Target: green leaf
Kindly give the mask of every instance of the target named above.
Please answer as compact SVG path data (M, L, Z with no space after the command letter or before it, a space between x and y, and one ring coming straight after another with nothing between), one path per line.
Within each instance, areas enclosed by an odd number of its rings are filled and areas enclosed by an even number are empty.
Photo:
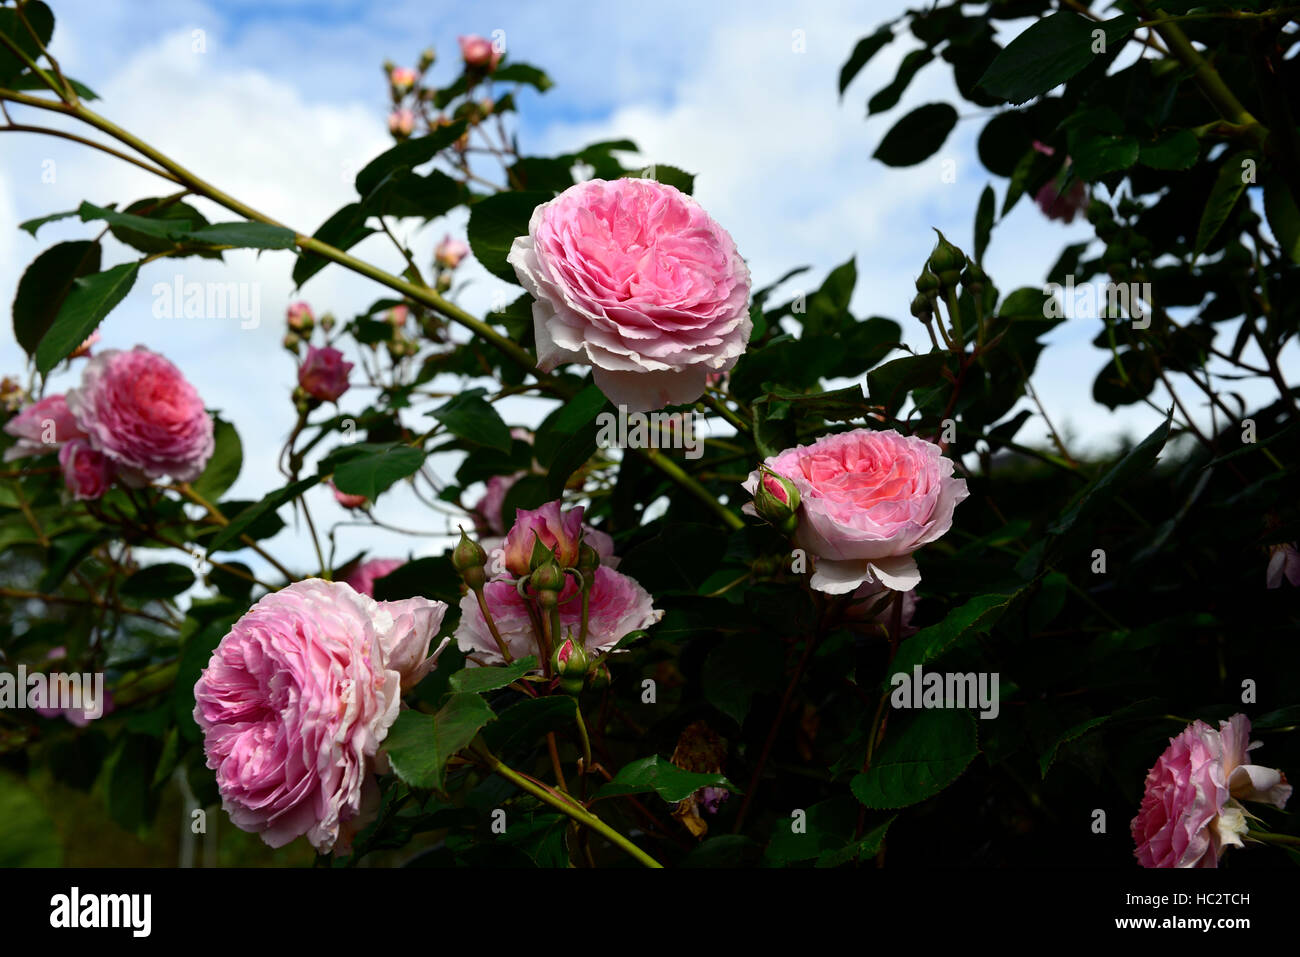
M1275 174L1266 183L1264 189L1264 203L1268 224L1284 254L1294 263L1300 263L1300 212L1285 181Z
M1095 57L1115 52L1117 43L1137 26L1137 18L1128 14L1099 24L1072 12L1058 11L1033 23L1002 50L988 67L978 85L989 92L1013 104L1018 104L1045 93L1068 80L1093 62ZM1094 53L1094 30L1104 30L1105 48Z
M155 239L178 241L193 225L190 219L179 219L166 214L155 216L139 215L96 206L84 201L78 209L78 214L84 223L99 220L105 221L112 227L125 230ZM176 207L168 206L163 208L170 211Z
M774 862L785 863L819 858L823 853L843 848L847 843L851 843L860 808L857 802L847 795L841 795L815 804L796 813L787 812L777 816L764 856Z
M432 160L439 152L455 143L465 132L466 122L462 120L438 128L429 134L404 141L389 149L368 163L356 176L355 187L361 197L367 197L382 183L400 169L411 170Z
M263 249L293 249L296 245L294 232L284 227L258 222L227 222L212 224L190 232L184 237L187 241L238 248Z
M0 8L0 33L18 47L33 61L39 61L41 46L48 46L53 33L54 17L49 7L39 0L34 0L24 5L23 12L31 31L21 22L17 11L8 7ZM9 86L9 81L28 69L22 59L16 55L4 44L0 44L0 86ZM40 42L33 38L32 32L36 32Z
M48 86L41 78L29 72L6 84L8 89L19 91L48 91ZM83 83L65 74L64 78L72 87L79 98L85 101L92 101L100 99L96 93Z
M945 365L947 357L944 353L932 352L920 355L909 355L894 359L870 371L867 376L868 392L873 401L884 406L888 414L893 415L901 407L909 391L915 388L936 384L942 380L941 371Z
M684 800L697 790L706 787L719 787L735 793L739 791L724 775L717 773L699 773L686 771L656 755L628 763L614 777L596 792L595 799L654 792L667 802L674 803Z
M677 167L666 164L655 163L632 175L638 178L646 178L671 186L688 195L693 192L694 174L688 173Z
M873 155L884 164L893 167L913 166L927 159L941 148L958 120L957 111L948 103L930 103L917 108L900 119L887 133Z
M1163 170L1185 170L1194 166L1200 154L1200 144L1195 134L1186 129L1173 132L1151 143L1141 144L1138 162L1151 168Z
M1086 182L1093 182L1108 174L1129 168L1138 160L1140 151L1137 139L1131 135L1097 134L1079 137L1072 155L1074 173ZM1061 189L1069 188L1063 183Z
M1061 746L1082 736L1112 719L1113 715L1103 715L1088 719L1068 729L1056 737L1040 757L1039 762L1041 775L1044 780L1054 761Z
M702 689L708 702L743 726L755 694L767 692L780 687L784 668L784 652L781 644L772 640L762 640L749 632L728 636L709 652L702 669Z
M974 241L975 259L977 263L982 261L990 239L995 217L995 194L991 185L986 185L981 195L976 215L974 233Z
M881 49L893 39L892 31L889 25L884 25L874 33L859 40L849 58L841 68L838 89L841 96L855 77Z
M567 695L552 695L547 697L530 698L513 705L501 713L495 721L484 730L484 740L493 751L499 753L518 745L531 746L547 732L564 729L572 729L576 720L576 701Z
M401 711L386 737L384 745L395 774L411 788L442 790L444 786L446 765L449 759L471 743L480 730L497 716L478 694L458 693L450 696L433 716L412 710Z
M361 203L352 203L336 211L313 233L313 238L344 252L376 231L366 225L367 214ZM320 256L304 252L295 265L291 276L296 286L300 286L331 261Z
M492 80L496 82L510 82L523 83L532 86L542 93L548 90L554 85L548 74L538 68L522 62L510 62L499 67L492 75Z
M895 818L891 817L882 824L869 831L859 840L853 841L842 849L826 851L819 856L815 866L819 868L840 867L853 861L874 857L879 851L889 828Z
M194 491L210 502L215 502L228 491L240 474L243 458L242 443L234 425L219 418L214 420L214 452L203 472L193 484Z
M206 550L211 553L227 549L231 545L238 542L240 537L253 524L269 513L273 513L282 506L318 483L320 479L314 476L297 481L270 493L257 502L241 511L206 544Z
M125 596L142 599L159 599L172 598L192 586L195 580L193 570L188 566L177 563L161 563L143 568L128 577L120 586L120 593Z
M28 355L32 355L50 328L77 279L99 272L102 249L99 243L91 241L75 241L58 244L43 252L30 264L19 281L13 305L13 326L16 340Z
M505 687L538 668L537 657L530 655L503 667L481 667L465 668L452 675L448 681L453 691L480 693L499 689Z
M1229 216L1247 186L1243 165L1244 160L1254 158L1250 152L1242 151L1229 157L1224 163L1212 187L1198 227L1195 245L1195 254L1203 253Z
M492 274L508 282L517 284L518 280L513 268L506 259L514 239L527 234L529 221L534 209L552 198L552 193L536 191L515 191L495 194L476 201L471 205L467 233L469 244L476 259Z
M42 801L30 788L24 780L6 770L0 770L0 821L4 821L4 827L0 829L0 867L7 868L40 867L45 868L62 866L62 849L57 830ZM0 14L12 12L4 8ZM0 19L0 30L5 22Z
M874 755L868 772L853 777L850 787L855 797L868 807L882 809L902 808L917 803L935 795L957 779L978 753L975 720L967 709L922 709L901 720L899 714L892 717L884 743Z
M415 473L424 463L427 453L422 449L400 444L384 446L363 445L357 447L364 450L361 454L350 457L335 468L332 480L338 489L347 494L360 494L373 501L397 481Z
M897 104L916 73L933 59L933 55L928 49L917 49L909 52L902 60L893 81L873 95L868 102L868 115L872 115L892 109Z
M48 331L42 338L36 352L37 369L44 375L78 347L127 294L133 285L138 274L139 263L130 261L105 271L75 279L68 294Z
M513 441L509 429L496 410L483 397L485 390L476 389L457 395L431 413L436 419L444 424L451 433L464 440L507 453L511 451Z
M19 224L19 228L29 233L35 238L40 227L48 223L72 217L79 214L76 210L51 214L25 221Z
M607 406L607 399L598 387L593 384L587 386L571 399L566 401L546 417L536 431L533 446L538 463L546 467L550 466L568 438L587 425L594 423L596 416Z
M194 687L202 673L209 663L212 654L233 623L231 619L217 619L202 626L186 637L180 651L172 693L172 706L174 718L183 736L191 742L201 739L201 731L193 717L195 705Z
M988 594L975 597L950 612L939 622L924 628L901 644L898 653L889 669L889 675L882 684L882 690L890 689L893 674L909 674L915 665L924 665L939 658L967 635L985 633L999 620L1015 598L1017 593L1005 594Z

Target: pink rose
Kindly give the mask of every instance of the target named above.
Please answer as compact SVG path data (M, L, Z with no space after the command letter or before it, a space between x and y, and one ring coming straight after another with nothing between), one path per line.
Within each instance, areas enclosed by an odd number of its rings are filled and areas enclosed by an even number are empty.
M286 322L291 329L300 330L310 326L314 321L314 315L308 303L304 301L298 301L290 304L286 311Z
M563 512L558 500L546 504L535 510L517 509L515 522L506 537L503 549L502 565L515 577L529 575L535 541L540 541L542 545L553 550L561 567L576 567L579 547L582 541L584 508L580 506Z
M406 563L404 559L386 558L369 559L359 564L346 575L343 580L358 592L373 598L375 581L391 573Z
M1266 586L1270 589L1279 588L1284 578L1294 587L1300 587L1300 555L1294 543L1271 546L1271 553L1266 572Z
M477 529L482 533L500 537L505 534L505 526L502 508L506 495L511 487L527 473L521 472L506 476L493 476L487 479L485 495L471 510Z
M435 247L434 256L436 264L448 269L455 269L470 251L468 245L463 241L453 238L447 234Z
M417 72L411 68L401 67L394 67L389 74L390 83L394 91L401 95L412 89L417 79Z
M340 491L331 480L330 484L336 501L342 506L349 509L359 509L365 507L369 500L363 495L347 493Z
M111 483L113 475L112 463L103 454L93 449L85 439L75 439L64 445L59 451L59 461L63 471L65 484L76 500L96 500L102 497Z
M296 582L259 600L221 641L195 686L194 718L202 730L208 767L215 770L224 808L240 829L259 834L268 845L277 848L304 834L318 851L345 850L379 791L373 772L380 746L399 711L401 689L416 674L430 671L442 646L426 661L429 644L440 626L446 605L419 598L398 602L376 602L342 583L313 579Z
M953 479L953 465L932 442L894 432L862 429L825 436L809 445L794 447L764 461L767 468L793 482L800 495L798 522L792 539L815 558L811 587L834 595L850 592L866 581L877 579L890 589L907 592L921 581L912 552L942 536L951 528L955 506L968 496L965 480ZM743 485L752 495L758 487L759 473L756 469ZM755 514L752 504L744 506L746 513Z
M463 58L467 66L491 71L495 69L501 58L501 54L490 41L479 35L458 36L458 40Z
M750 275L730 236L695 201L672 187L650 180L625 178L612 181L592 180L574 186L533 210L528 235L515 238L508 259L525 289L534 297L533 313L539 365L546 372L567 361L592 365L596 385L615 403L637 412L693 401L704 393L708 374L729 371L746 348L752 327L749 314Z
M69 355L69 359L85 357L90 356L92 347L100 341L100 332L96 329Z
M307 355L299 370L299 384L307 394L320 400L335 401L349 389L348 375L354 364L344 361L342 352L332 347L319 348L309 345Z
M1146 776L1145 790L1138 815L1131 821L1131 832L1136 845L1135 855L1143 867L1217 867L1219 857L1228 845L1242 846L1242 837L1248 832L1244 810L1238 800L1266 801L1282 809L1292 791L1280 771L1245 764L1247 752L1259 744L1248 744L1250 723L1244 714L1236 714L1217 731L1198 719L1175 738Z
M40 455L55 451L71 440L87 436L78 425L63 394L49 396L27 406L4 425L4 431L18 440L4 453L4 461L10 461L25 457Z
M1062 192L1055 178L1040 188L1035 197L1035 201L1041 210L1049 219L1062 221L1067 224L1071 223L1075 217L1088 203L1087 189L1082 181L1075 179L1068 189Z
M93 448L107 457L125 483L138 486L168 475L183 483L199 478L214 450L214 425L195 389L170 361L140 345L131 351L105 350L93 357L84 368L80 386L67 394L67 403Z
M415 126L415 114L409 109L403 108L392 111L388 118L388 126L390 133L396 137L404 139L411 135Z
M664 612L653 608L653 598L633 579L602 565L596 569L589 604L589 630L584 646L587 653L597 654L610 648L628 633L648 627L660 619ZM512 655L517 658L540 653L529 611L531 600L521 595L512 581L493 581L484 586L484 594L495 624ZM455 636L460 649L487 664L500 664L504 661L473 594L461 599L461 617ZM581 624L581 592L573 576L567 576L565 586L558 598L562 637L577 639Z

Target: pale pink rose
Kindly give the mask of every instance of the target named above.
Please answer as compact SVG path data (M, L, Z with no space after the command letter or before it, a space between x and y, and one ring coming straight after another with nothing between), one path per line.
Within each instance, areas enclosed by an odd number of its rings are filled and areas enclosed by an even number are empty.
M138 486L166 476L185 482L199 478L214 450L214 424L195 389L169 360L139 345L131 351L105 350L93 357L84 368L79 387L67 393L67 404L94 448L111 460L119 477L128 484Z
M340 491L331 480L330 484L336 501L342 506L349 509L359 509L365 507L369 500L363 495L347 493Z
M495 70L501 58L501 54L488 39L478 35L459 36L458 40L463 58L467 66L480 69Z
M66 487L71 491L75 500L96 500L102 497L110 485L113 477L112 463L101 453L93 449L85 439L74 439L63 446L59 452L59 461L62 468Z
M951 528L955 506L968 496L965 480L953 478L953 465L932 442L891 431L857 430L825 436L809 445L793 447L765 460L767 468L793 482L801 498L794 543L816 558L811 587L834 595L848 592L873 579L898 592L914 589L921 578L912 552L942 536ZM743 485L752 495L758 487L759 473L756 469ZM755 515L750 503L743 510Z
M535 510L517 509L515 522L504 540L502 565L514 576L524 576L530 573L533 550L536 541L555 552L556 559L561 567L576 567L579 547L583 536L583 505L563 511L558 500L547 503Z
M392 111L388 118L388 127L391 133L396 137L405 139L411 135L415 126L415 113L409 109L403 108Z
M653 598L633 579L602 565L596 569L590 599L589 628L584 650L595 655L610 648L628 633L649 627L663 616L663 611L653 609ZM494 581L485 585L484 594L495 624L512 655L517 658L539 653L529 611L530 599L521 595L512 581ZM487 664L503 664L503 659L473 594L461 599L462 614L455 636L460 649ZM558 598L562 638L572 637L576 641L581 626L581 592L573 576L566 576L566 583Z
M349 389L348 375L354 364L344 361L342 352L332 347L317 348L309 345L307 355L299 370L299 384L307 394L321 400L335 401Z
M426 657L447 606L420 598L397 602L376 602L342 583L309 578L262 597L219 643L196 685L194 717L203 732L207 766L215 771L224 809L240 829L259 834L268 845L277 848L304 834L319 852L344 851L379 792L374 772L379 749L399 711L401 690L415 672L426 673L433 665Z
M392 88L399 94L404 94L412 89L417 79L417 74L415 70L405 67L394 67L390 72L389 77Z
M404 559L388 558L376 558L359 563L342 579L358 592L373 598L375 581L391 573L406 563Z
M1140 811L1130 824L1137 860L1145 867L1217 867L1219 858L1228 845L1240 846L1247 831L1245 814L1237 800L1266 801L1282 809L1292 791L1280 771L1245 764L1246 752L1259 744L1248 744L1250 725L1246 716L1238 713L1215 730L1198 719L1176 737L1147 774Z
M1279 588L1284 578L1294 587L1300 587L1300 555L1294 543L1271 546L1270 557L1266 572L1266 586L1270 589Z
M286 310L286 321L288 326L295 330L302 330L305 326L314 322L314 315L308 303L304 301L298 301L290 304Z
M533 211L528 234L515 239L508 257L522 285L534 297L533 312L539 367L548 372L566 361L592 365L595 384L615 403L637 412L690 402L704 394L708 374L729 371L746 348L752 328L749 313L750 275L729 234L693 200L673 187L650 180L625 178L612 181L593 179L572 187Z
M4 431L18 440L4 453L4 462L54 452L71 440L86 437L86 433L80 428L63 394L49 396L25 407L4 426Z
M69 355L69 359L85 357L90 356L92 347L99 342L101 337L98 329L96 329Z
M469 246L463 241L447 235L435 246L434 257L436 264L448 269L455 269L470 251Z

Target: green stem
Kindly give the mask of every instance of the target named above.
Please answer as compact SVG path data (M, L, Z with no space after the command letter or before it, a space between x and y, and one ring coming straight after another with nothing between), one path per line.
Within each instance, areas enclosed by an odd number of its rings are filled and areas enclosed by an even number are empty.
M510 768L485 749L480 749L474 753L491 770L568 816L576 822L599 833L648 868L662 868L661 864L595 815L575 802L565 801L546 788L542 787Z
M1278 845L1300 847L1300 836L1259 831L1250 831L1248 837L1253 840Z

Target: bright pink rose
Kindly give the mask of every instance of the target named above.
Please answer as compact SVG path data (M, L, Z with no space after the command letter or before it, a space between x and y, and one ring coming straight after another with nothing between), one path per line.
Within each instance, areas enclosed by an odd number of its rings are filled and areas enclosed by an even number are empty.
M345 582L362 594L373 597L375 581L391 573L406 563L404 559L386 558L369 559L359 564L344 578Z
M357 509L365 507L369 500L363 495L346 493L339 490L331 480L330 484L336 501L342 506L349 509Z
M528 234L515 239L508 257L522 285L534 298L533 311L539 366L546 372L567 361L592 365L595 383L613 401L635 412L692 402L704 393L708 374L730 370L746 348L752 327L749 314L750 273L729 235L693 200L673 187L650 180L625 178L612 181L591 180L572 187L533 211Z
M415 126L415 113L409 109L403 108L392 111L388 118L388 127L391 133L396 137L404 139L411 135Z
M517 509L515 522L504 540L502 565L514 576L524 576L530 574L533 549L537 539L542 545L553 550L561 567L576 567L584 527L583 523L584 507L580 506L564 511L557 500L546 504L535 510Z
M590 597L589 628L584 648L590 654L605 651L630 632L649 627L663 616L663 612L653 608L653 598L633 579L602 565L597 568ZM512 581L493 581L485 586L484 593L495 624L512 655L516 658L539 653L529 613L529 599L520 595ZM462 614L455 636L460 649L487 664L500 664L503 659L473 595L469 594L461 599ZM581 592L573 576L566 576L566 584L558 599L562 637L578 638L581 622Z
M463 240L453 239L449 234L435 246L434 257L436 264L448 269L455 269L470 251L468 246Z
M59 451L59 461L62 468L66 486L77 500L96 500L102 497L111 483L113 475L112 463L101 453L93 449L85 439L75 439L64 445Z
M418 598L397 602L376 602L343 583L312 579L296 582L259 600L220 642L196 685L194 717L203 732L208 767L215 770L224 808L240 829L259 834L268 845L277 848L304 834L319 853L346 849L378 791L373 771L379 747L399 713L401 691L431 669L441 648L427 659L429 644L440 626L446 605Z
M49 396L27 406L4 425L4 431L18 440L4 453L4 461L10 461L25 457L44 454L55 451L71 440L86 437L86 433L79 427L63 394Z
M942 536L951 528L955 506L968 496L965 480L953 478L953 465L932 442L894 432L862 429L825 436L809 445L794 447L764 461L767 468L793 482L801 497L798 524L793 536L795 543L816 558L810 584L816 589L836 595L852 591L864 582L877 579L890 589L907 592L921 581L912 552ZM758 487L759 473L756 469L743 485L752 495ZM752 505L744 506L746 513L755 514Z
M319 348L309 345L307 355L299 370L299 384L308 395L327 401L335 401L349 389L348 376L354 364L344 361L342 352L332 347Z
M1294 587L1300 587L1300 553L1294 543L1271 546L1271 553L1266 572L1266 586L1270 589L1279 588L1284 578Z
M485 68L490 71L495 69L501 58L501 54L488 39L478 35L458 36L459 43L463 58L467 66L480 69Z
M165 476L186 482L199 478L214 450L214 424L195 389L169 360L139 345L131 351L105 350L93 357L84 368L80 386L67 394L68 406L88 436L91 446L110 460L125 483L138 486Z
M1292 792L1282 772L1245 763L1248 751L1259 745L1248 743L1250 724L1245 715L1238 713L1215 730L1198 719L1173 739L1147 775L1140 810L1129 826L1136 845L1135 855L1143 867L1216 867L1226 845L1242 846L1242 837L1247 833L1246 816L1238 800L1265 801L1282 809Z

